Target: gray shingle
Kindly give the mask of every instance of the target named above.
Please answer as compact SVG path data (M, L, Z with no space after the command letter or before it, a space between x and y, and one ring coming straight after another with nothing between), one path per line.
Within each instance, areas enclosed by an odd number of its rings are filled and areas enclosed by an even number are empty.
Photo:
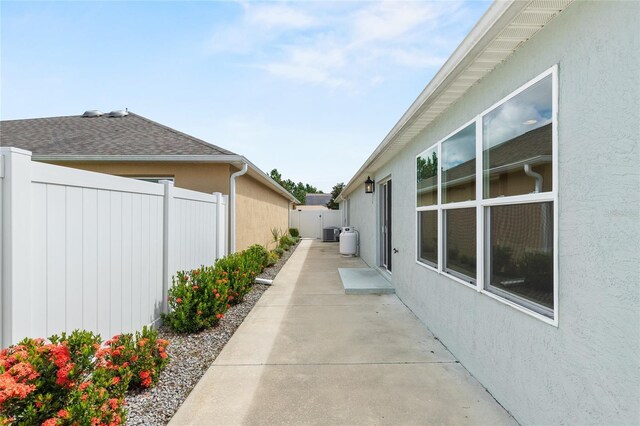
M209 155L236 155L232 152L170 128L133 113L125 117L117 118L109 118L106 114L102 117L88 118L80 116L71 116L0 121L0 146L11 146L31 151L36 155Z

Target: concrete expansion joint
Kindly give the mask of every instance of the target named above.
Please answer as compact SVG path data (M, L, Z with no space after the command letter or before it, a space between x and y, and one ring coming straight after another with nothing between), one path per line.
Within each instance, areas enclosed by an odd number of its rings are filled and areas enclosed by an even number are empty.
M213 364L212 367L233 367L256 366L341 366L364 365L417 365L440 364L459 364L459 361L428 361L384 362L338 362L330 363L332 362L324 363L251 363L229 364Z

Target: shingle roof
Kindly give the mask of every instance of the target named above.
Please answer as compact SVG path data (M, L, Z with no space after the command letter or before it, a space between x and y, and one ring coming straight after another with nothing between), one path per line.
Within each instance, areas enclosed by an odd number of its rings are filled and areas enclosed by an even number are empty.
M139 115L130 112L126 117L111 118L106 115L90 118L79 116L70 116L0 121L0 146L11 146L31 151L35 155L125 155L236 155L229 151L155 122Z
M314 194L308 193L305 197L305 205L317 205L321 206L325 205L331 200L332 196L331 194L323 194L325 193Z

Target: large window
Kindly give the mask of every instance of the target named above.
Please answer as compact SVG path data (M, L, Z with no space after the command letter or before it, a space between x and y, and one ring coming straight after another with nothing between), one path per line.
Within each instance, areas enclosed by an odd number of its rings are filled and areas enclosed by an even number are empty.
M476 290L553 324L557 324L557 256L556 243L557 167L556 150L557 80L555 67L542 74L417 156L416 171L418 238L418 262Z

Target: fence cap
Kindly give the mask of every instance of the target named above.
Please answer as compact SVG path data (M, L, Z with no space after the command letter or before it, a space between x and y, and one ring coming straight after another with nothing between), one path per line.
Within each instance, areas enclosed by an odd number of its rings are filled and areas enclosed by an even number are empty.
M30 156L32 156L32 152L30 151L14 147L0 147L0 153L12 153L25 155Z

